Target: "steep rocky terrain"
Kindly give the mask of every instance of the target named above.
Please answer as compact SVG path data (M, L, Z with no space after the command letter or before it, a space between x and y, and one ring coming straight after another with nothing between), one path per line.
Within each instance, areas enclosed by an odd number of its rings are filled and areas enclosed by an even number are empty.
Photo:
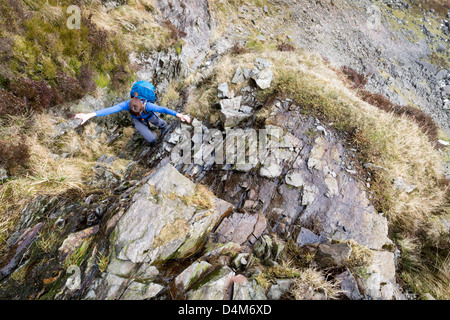
M399 276L408 261L405 233L401 224L415 235L425 231L398 213L425 212L420 218L429 225L442 256L448 251L448 210L445 187L436 182L445 172L445 155L449 132L448 12L419 10L408 1L241 1L152 1L152 10L146 10L155 22L172 30L173 48L130 52L129 59L136 68L135 80L153 80L164 102L178 111L191 113L196 119L188 126L168 117L169 129L152 148L132 129L126 114L95 119L89 128L70 118L76 112L92 112L126 98L103 89L67 104L66 110L52 109L51 140L78 145L67 152L52 148L55 159L74 158L93 141L113 147L90 163L86 170L90 173L83 183L60 193L39 194L20 208L20 214L5 241L0 272L0 297L7 299L256 299L379 299L396 300L426 298L431 290L418 292L410 278ZM347 65L366 77L365 89L382 94L396 104L419 107L439 125L438 149L405 117L388 116L357 98L338 70ZM389 140L405 155L430 147L427 169L404 159L384 141ZM303 77L316 80L324 91L304 92L291 84ZM374 139L389 156L378 153L371 158L363 152L366 140ZM107 14L129 3L125 1L102 1ZM370 114L381 123L361 121L361 127L347 123ZM341 106L356 106L357 113L342 113ZM433 179L419 186L419 176L428 174ZM294 79L284 72L295 64ZM385 130L392 134L391 138L376 136ZM443 288L448 284L448 274L441 279ZM404 161L404 169L389 166ZM228 151L236 142L237 155ZM442 193L429 194L437 185ZM380 183L386 175L390 186ZM371 127L381 130L369 136ZM415 202L427 202L427 210ZM400 132L410 127L417 131ZM130 30L140 25L131 23ZM400 140L411 135L413 140Z

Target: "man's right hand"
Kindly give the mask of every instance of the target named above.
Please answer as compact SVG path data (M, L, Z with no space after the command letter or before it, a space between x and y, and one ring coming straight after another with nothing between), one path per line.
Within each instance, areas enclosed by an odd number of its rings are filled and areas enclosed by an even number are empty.
M74 119L80 119L82 120L81 125L83 125L86 121L95 116L96 116L96 113L79 113L74 116Z
M177 117L179 117L183 122L187 122L189 125L191 122L191 118L187 115L182 114L178 113L177 112Z

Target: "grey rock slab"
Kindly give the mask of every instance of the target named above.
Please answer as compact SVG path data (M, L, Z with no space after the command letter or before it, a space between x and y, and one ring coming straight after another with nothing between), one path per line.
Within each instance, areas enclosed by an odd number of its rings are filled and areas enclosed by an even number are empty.
M256 75L252 77L260 89L265 89L270 88L273 77L273 72L268 68L267 68L263 70Z

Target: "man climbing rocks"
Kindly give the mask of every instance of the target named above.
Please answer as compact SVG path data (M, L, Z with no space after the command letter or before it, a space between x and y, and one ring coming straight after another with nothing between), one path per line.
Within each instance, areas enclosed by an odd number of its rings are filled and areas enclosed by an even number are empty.
M77 113L74 117L82 120L82 124L83 124L92 117L109 115L110 114L126 110L130 112L134 125L137 130L144 138L148 143L153 144L156 142L156 134L150 130L148 123L149 122L158 127L164 133L168 124L156 115L155 112L168 114L179 118L184 122L190 123L191 121L190 117L167 108L159 106L151 102L147 102L145 99L140 99L136 92L131 100L125 101L114 106L110 107L91 113Z

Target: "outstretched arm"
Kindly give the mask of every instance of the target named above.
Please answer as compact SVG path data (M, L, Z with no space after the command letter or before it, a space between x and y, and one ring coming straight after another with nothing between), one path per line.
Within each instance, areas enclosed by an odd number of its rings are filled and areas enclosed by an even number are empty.
M82 121L81 125L85 123L88 120L93 117L99 116L103 116L122 111L123 110L129 110L129 100L128 100L114 106L106 108L103 109L92 113L79 113L74 116L74 118L78 118L82 120Z
M156 112L163 113L178 117L179 118L184 122L190 123L191 121L190 117L187 115L182 114L175 111L167 108L165 107L159 106L153 103L147 103L147 107L152 111Z

